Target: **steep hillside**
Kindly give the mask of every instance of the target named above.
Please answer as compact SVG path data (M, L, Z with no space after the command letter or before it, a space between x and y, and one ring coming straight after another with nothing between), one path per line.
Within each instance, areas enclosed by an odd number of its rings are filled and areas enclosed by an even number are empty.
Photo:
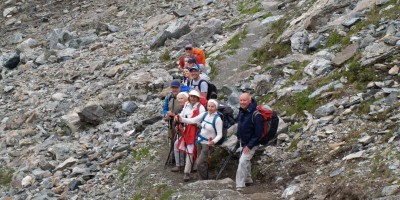
M1 16L0 62L0 199L382 199L399 199L400 147L400 76L399 72L400 26L400 0L309 0L261 1L257 0L221 1L129 1L125 0L97 1L76 1L8 0L0 3ZM168 154L167 125L161 117L162 104L170 81L179 75L176 62L187 42L204 48L207 53L210 75L219 89L219 98L235 108L239 107L238 100L241 91L248 91L261 103L267 103L278 112L282 119L277 145L273 146L262 146L253 160L252 174L255 182L241 193L235 191L234 182L237 158L233 158L219 180L198 181L195 175L189 183L183 182L183 175L170 172L170 166L164 163ZM219 147L212 156L210 176L213 180L227 152Z

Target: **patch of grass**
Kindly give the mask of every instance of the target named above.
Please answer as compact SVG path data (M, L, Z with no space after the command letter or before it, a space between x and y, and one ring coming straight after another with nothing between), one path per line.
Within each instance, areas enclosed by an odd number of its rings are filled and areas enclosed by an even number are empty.
M167 49L161 54L159 59L162 61L167 62L165 61L170 61L171 59L170 55L170 51Z
M167 184L161 184L157 186L157 190L156 190L158 194L161 194L159 198L161 200L168 200L171 196L171 195L175 193L175 191L169 188Z
M224 46L223 51L231 50L235 50L239 48L241 40L244 40L242 39L246 38L247 32L247 30L245 29L243 30L231 38L227 43L228 44Z
M215 78L218 74L218 69L215 65L214 62L209 62L208 64L211 69L210 73L209 74L210 80L214 80Z
M301 122L302 123L298 123L291 126L290 129L291 132L296 132L305 124Z
M287 16L285 16L280 19L276 21L271 24L271 33L273 33L273 36L271 37L271 41L276 41L277 38L282 35L285 30L287 27L288 26L287 23L289 17Z
M129 168L132 163L132 161L133 160L129 159L127 160L123 163L118 166L117 169L118 170L120 174L120 178L123 180L125 178L129 175Z
M8 187L11 182L14 171L13 169L8 167L2 166L0 168L0 186L3 186Z
M135 160L141 160L145 158L150 156L150 148L148 147L144 147L139 149L134 149L132 152L132 158Z
M333 32L327 39L327 43L326 45L327 47L331 47L332 46L340 43L341 41L341 37L337 32Z
M366 85L363 83L367 83L371 81L376 81L378 78L374 70L370 67L362 67L360 63L361 56L362 55L358 53L349 61L348 62L349 64L348 71L344 72L345 77L346 76L350 83L360 83L364 85Z
M304 109L305 110L312 112L320 105L318 104L316 98L308 98L308 96L312 93L310 92L302 92L300 93L296 93L294 96L294 104L295 102L294 108L297 113L302 113Z
M370 111L370 106L377 100L373 97L367 101L363 102L358 106L357 111L358 113L363 114L368 114Z
M273 16L272 13L267 13L263 15L260 17L263 19L269 18L267 17L272 17Z
M393 137L394 132L392 131L394 130L390 130L389 132L385 134L385 135L382 139L383 142L386 143L388 142L391 137Z
M269 43L259 49L255 50L252 54L253 55L249 58L249 62L253 64L265 64L271 61L276 58L280 58L284 57L290 53L291 53L291 45L288 43L277 43L271 44Z
M142 57L144 58L139 59L139 63L144 64L148 64L152 61L146 56Z
M261 2L259 2L255 0L245 0L241 2L240 1L238 8L238 9L241 14L245 14L252 15L261 11L262 9L262 7Z
M290 85L294 84L294 82L303 78L303 72L304 68L311 62L306 60L307 61L300 62L296 62L292 63L293 69L297 71L290 77L290 78L288 82L289 86Z
M290 144L285 150L287 152L293 152L297 150L297 144L299 143L300 139L293 139Z
M388 118L389 114L390 113L400 107L400 102L398 102L392 105L387 109L377 115L377 116L372 120L377 122L384 121Z

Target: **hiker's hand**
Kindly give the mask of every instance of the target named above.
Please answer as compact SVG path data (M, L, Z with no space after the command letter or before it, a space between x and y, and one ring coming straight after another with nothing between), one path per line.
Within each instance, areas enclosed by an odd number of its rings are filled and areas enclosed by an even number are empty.
M175 115L174 118L175 121L179 122L180 120L180 116L179 115Z
M212 140L208 142L208 146L213 147L214 146L214 142Z
M247 154L252 150L250 148L246 146L243 150L243 154Z

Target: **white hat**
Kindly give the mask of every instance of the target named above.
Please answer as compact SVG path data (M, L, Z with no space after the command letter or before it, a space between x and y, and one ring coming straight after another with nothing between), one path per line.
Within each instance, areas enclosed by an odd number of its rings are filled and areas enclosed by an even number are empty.
M200 93L196 90L191 90L189 93L189 97L190 95L197 96L199 99L200 97Z
M177 97L184 96L184 97L186 100L189 96L190 95L186 92L181 92L177 94Z
M209 102L207 103L213 103L216 107L217 109L219 105L218 103L215 99L211 99L207 101Z

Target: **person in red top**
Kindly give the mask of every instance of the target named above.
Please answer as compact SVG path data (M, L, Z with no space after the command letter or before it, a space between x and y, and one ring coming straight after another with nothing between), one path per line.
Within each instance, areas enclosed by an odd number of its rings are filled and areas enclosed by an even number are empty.
M193 53L193 46L190 44L189 44L185 46L184 50L185 52L185 56L181 56L179 60L179 68L181 71L187 66L187 62L190 57L192 57L196 59L196 63L199 64L204 65L203 61L197 56Z

